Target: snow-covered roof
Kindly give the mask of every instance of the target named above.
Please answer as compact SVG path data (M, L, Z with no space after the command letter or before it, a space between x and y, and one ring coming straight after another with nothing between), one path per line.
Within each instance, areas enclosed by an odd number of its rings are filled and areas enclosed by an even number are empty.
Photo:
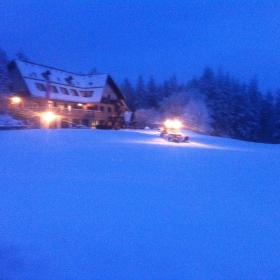
M22 76L30 93L36 97L45 97L46 92L38 90L38 83L42 83L46 86L48 84L57 87L59 93L54 93L50 91L50 99L54 99L66 101L81 102L100 102L105 87L109 76L108 74L80 74L74 73L43 65L21 60L15 60L16 65ZM60 91L60 87L65 87L69 93L71 88L78 92L79 96L76 96L71 93L68 95L64 94ZM80 95L80 91L92 91L92 96L86 97Z

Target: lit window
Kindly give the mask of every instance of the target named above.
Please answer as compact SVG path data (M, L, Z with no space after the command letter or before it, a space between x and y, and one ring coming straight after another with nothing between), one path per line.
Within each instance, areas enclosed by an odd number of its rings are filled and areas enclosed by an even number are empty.
M70 89L71 94L74 96L79 96L78 91L75 89Z
M69 93L67 89L63 87L60 87L60 90L63 94L68 95L69 95Z
M46 91L46 88L44 84L40 83L35 83L38 90L42 91Z
M88 107L87 105L87 110L98 110L97 106L95 105L89 105Z

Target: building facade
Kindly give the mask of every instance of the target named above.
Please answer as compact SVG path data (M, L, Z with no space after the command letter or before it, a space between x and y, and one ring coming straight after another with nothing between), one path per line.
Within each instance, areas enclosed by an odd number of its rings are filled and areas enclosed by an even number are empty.
M124 114L129 111L124 98L121 92L109 74L78 74L47 66L21 60L14 60L8 65L8 69L11 82L10 90L11 96L7 103L8 111L15 117L24 119L29 123L36 127L48 126L49 127L94 127L98 126L111 127L122 127L124 123Z

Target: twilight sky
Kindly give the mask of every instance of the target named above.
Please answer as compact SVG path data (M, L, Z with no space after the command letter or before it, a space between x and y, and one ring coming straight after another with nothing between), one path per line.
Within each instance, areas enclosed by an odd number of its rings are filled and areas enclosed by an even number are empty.
M1 0L0 5L1 14L0 23L0 46L5 49L11 58L20 50L25 52L30 60L40 63L63 68L77 72L86 72L90 69L96 67L101 72L109 72L119 81L125 77L134 78L139 74L143 74L145 78L152 75L158 79L166 78L175 72L182 81L199 74L206 65L210 66L216 69L221 68L244 80L257 75L261 86L266 89L280 87L280 1L264 0L260 1L246 0L168 0L98 0L21 0Z

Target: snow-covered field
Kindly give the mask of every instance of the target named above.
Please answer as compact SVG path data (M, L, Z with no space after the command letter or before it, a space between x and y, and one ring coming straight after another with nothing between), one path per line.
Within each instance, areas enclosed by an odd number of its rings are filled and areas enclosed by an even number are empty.
M165 142L151 132L121 131L67 130L22 130L22 131L0 131L0 279L48 280L52 279L67 280L108 279L158 279L280 279L280 146L250 143L234 140L192 134L192 144L172 144Z

